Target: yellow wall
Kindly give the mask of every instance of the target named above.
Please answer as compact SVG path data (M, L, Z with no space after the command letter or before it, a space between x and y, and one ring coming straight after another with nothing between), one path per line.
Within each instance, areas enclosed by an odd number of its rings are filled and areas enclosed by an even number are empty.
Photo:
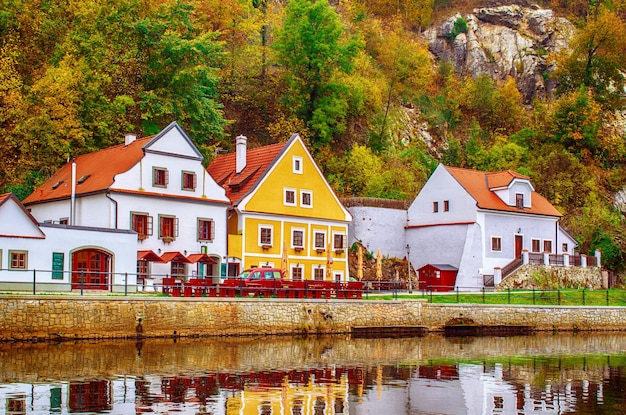
M289 269L299 263L302 267L304 279L313 279L315 268L327 269L327 243L333 243L333 232L342 232L347 241L348 215L327 184L301 141L297 139L282 156L264 180L245 203L239 206L241 210L237 225L229 222L229 233L234 233L237 228L243 230L243 244L241 252L234 252L229 246L229 256L236 256L242 258L242 269L254 266L268 266L281 267L283 246L287 246ZM334 272L340 271L345 281L348 277L347 253L338 253L333 248L331 252L333 259L333 273L325 272L325 279L333 280ZM272 246L261 247L259 243L260 225L272 227ZM292 244L292 231L295 227L304 230L304 249L293 249ZM314 230L325 231L325 247L319 252L314 248ZM295 190L295 206L285 206L285 188ZM302 206L302 191L311 192L311 207ZM301 164L301 173L294 172L294 157L299 159Z
M321 174L319 174L313 161L309 156L301 141L296 140L291 147L282 157L274 167L271 173L256 191L245 207L246 211L264 212L305 217L311 217L335 220L345 220L346 216L341 206L335 198ZM296 190L296 206L284 206L284 191L285 187ZM300 207L301 190L312 191L312 208ZM293 157L302 157L302 174L293 173Z

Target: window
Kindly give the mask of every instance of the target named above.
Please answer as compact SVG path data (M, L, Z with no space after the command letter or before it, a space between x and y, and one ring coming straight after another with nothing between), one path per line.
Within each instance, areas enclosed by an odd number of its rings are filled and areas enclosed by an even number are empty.
M174 240L178 235L178 219L173 216L159 216L159 236L165 242Z
M312 192L310 191L301 191L301 206L306 207L312 207Z
M59 224L66 225L70 224L69 223L69 218L65 217L64 218L60 218L59 220Z
M446 199L443 203L443 210L444 212L448 212L449 210L449 201L447 200Z
M537 239L533 239L531 242L531 251L534 252L540 252L540 240Z
M441 272L440 270L436 270L435 273L435 277L436 279L440 279L441 277Z
M27 251L9 251L10 264L10 269L27 269Z
M183 171L182 174L182 189L185 190L195 190L196 186L196 174L192 172L187 172Z
M186 264L177 262L171 262L171 275L172 277L181 276L185 276L186 274Z
M138 277L144 278L148 275L149 271L149 265L148 267L149 262L145 260L138 260L137 263L137 271Z
M152 217L144 213L131 213L131 227L138 235L138 240L145 240L149 236L153 234L153 223Z
M324 232L315 231L314 236L314 248L317 250L324 250L325 248L325 236L326 236Z
M302 267L292 267L291 270L291 276L292 280L296 281L300 281L303 280L303 271Z
M438 202L433 202L433 213L437 213L439 209L439 207Z
M90 175L89 174L81 176L77 181L77 184L81 184L85 182L88 178L89 180Z
M550 240L544 240L543 247L544 248L543 251L549 253L553 252L552 251L552 241Z
M302 168L302 158L300 157L293 157L293 173L300 174L302 174L303 173Z
M293 229L292 232L292 248L296 249L300 249L304 248L304 230L300 229Z
M491 242L491 250L494 251L501 251L501 238L499 237L492 237Z
M213 220L207 219L198 219L198 241L212 241L215 236L215 229Z
M273 228L269 226L260 226L259 229L259 245L262 246L268 246L268 247L273 245L272 240L272 238Z
M567 243L563 243L562 246L562 251L563 253L567 253L569 252L568 249L568 245Z
M524 195L520 193L517 193L516 196L516 207L519 209L523 209L524 207Z
M316 267L318 268L314 268L313 272L314 276L314 280L324 280L325 274L325 269L320 267Z
M154 167L153 170L153 186L160 187L166 187L168 183L168 173L167 169Z
M296 204L295 198L296 192L294 189L285 189L284 194L284 204L288 206L295 206Z
M342 250L346 248L345 242L346 242L345 234L341 233L335 233L333 236L333 248L336 250Z

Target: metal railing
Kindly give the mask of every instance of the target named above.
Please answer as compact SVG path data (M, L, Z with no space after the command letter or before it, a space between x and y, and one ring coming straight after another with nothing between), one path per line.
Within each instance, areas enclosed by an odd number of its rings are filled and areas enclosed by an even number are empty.
M449 286L430 286L420 290L420 296L432 303L463 303L517 305L546 305L569 306L626 306L626 291L610 289L593 290L585 289L564 289L542 290L538 289L522 290L507 289L499 290L484 287L478 291L474 289Z

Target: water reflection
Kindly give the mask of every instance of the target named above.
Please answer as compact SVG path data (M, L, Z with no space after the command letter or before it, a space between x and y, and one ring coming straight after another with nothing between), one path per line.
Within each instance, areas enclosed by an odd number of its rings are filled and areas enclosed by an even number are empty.
M500 338L447 338L433 335L420 338L398 339L352 339L348 336L314 338L176 339L154 339L141 342L114 341L47 344L0 344L0 414L133 413L238 414L290 414L294 415L367 414L620 414L626 412L625 382L626 336L608 334L580 335L546 335Z

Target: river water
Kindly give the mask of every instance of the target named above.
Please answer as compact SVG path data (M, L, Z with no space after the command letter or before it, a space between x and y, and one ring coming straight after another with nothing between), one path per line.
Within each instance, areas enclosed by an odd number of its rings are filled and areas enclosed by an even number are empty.
M188 339L149 339L142 341L113 341L0 344L0 414L69 414L73 413L148 414L328 415L333 414L378 415L457 414L626 414L626 336L619 334L579 334L463 338L434 335L411 338L362 339L340 336L298 338L286 337Z

